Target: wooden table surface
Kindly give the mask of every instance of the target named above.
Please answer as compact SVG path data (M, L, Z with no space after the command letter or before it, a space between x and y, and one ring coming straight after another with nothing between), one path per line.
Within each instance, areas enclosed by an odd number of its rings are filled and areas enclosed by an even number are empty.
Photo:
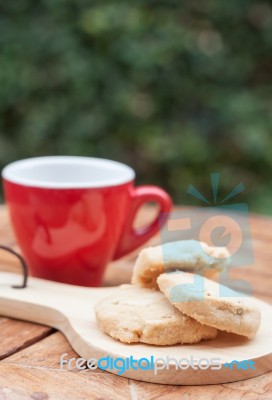
M101 399L129 399L133 400L170 399L199 400L206 399L219 400L228 398L232 400L248 399L272 399L272 372L252 379L228 384L200 386L175 386L152 384L127 379L99 370L92 371L87 369L82 371L74 370L62 372L59 368L59 358L61 354L68 353L68 358L77 356L63 335L51 328L30 323L0 317L0 400L34 400L61 399L66 400ZM255 296L272 303L272 271L271 267L272 253L272 218L262 216L250 215L250 223L255 259L252 265L233 269L233 277L241 278L245 277L252 285ZM105 285L113 285L129 281L136 252L127 258L109 265L105 278ZM17 248L11 229L5 206L0 206L0 243ZM0 255L0 270L20 272L19 264L12 256L1 250ZM138 221L145 221L151 218L154 213L154 209L146 207L139 215ZM158 236L151 239L150 244L156 244L159 240Z

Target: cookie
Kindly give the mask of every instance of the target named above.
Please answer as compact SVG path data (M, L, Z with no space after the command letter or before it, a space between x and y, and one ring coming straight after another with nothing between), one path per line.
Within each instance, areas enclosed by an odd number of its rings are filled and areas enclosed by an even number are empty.
M174 306L180 311L201 323L221 330L238 334L251 338L255 335L259 327L261 318L260 312L252 302L252 299L232 290L209 279L193 274L181 272L175 272L173 273L166 273L159 276L157 280L160 289Z
M171 345L184 343L197 343L202 340L214 338L217 334L217 330L211 327L208 327L185 315L176 309L166 298L161 292L150 289L141 288L130 285L124 285L120 287L120 294L109 296L97 302L94 307L95 313L99 328L108 335L125 343L131 343L140 342L155 345Z
M224 247L212 247L202 242L194 240L186 240L182 241L170 242L159 246L146 248L140 252L135 264L131 282L142 287L153 288L157 288L157 277L161 274L168 271L180 270L202 274L205 274L208 270L210 273L209 278L216 272L222 270L229 265L230 258L228 250Z

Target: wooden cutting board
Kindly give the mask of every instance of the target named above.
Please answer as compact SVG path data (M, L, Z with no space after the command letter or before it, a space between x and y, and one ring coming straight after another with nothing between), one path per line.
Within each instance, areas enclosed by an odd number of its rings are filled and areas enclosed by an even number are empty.
M260 375L272 369L272 306L255 298L256 305L262 312L262 321L260 329L254 339L249 340L237 335L220 332L217 338L194 345L158 346L139 344L124 344L111 338L98 329L93 309L93 305L96 301L104 296L118 292L118 287L106 288L88 288L68 285L35 278L29 278L28 287L24 289L15 289L10 286L20 283L21 277L15 274L0 272L0 315L43 324L56 328L64 334L76 352L84 359L105 357L120 358L124 359L131 356L137 361L141 358L156 359L161 358L165 359L169 358L193 360L220 358L220 369L194 369L190 367L186 369L176 369L174 361L166 368L158 370L156 375L153 370L129 369L121 375L129 378L149 382L177 385L195 385L214 384L238 381ZM246 368L246 363L229 365L234 360L239 362L252 360L254 369ZM187 360L182 361L183 366L187 366ZM112 370L108 371L117 374L118 370ZM200 363L205 365L205 360ZM158 361L158 366L163 363Z

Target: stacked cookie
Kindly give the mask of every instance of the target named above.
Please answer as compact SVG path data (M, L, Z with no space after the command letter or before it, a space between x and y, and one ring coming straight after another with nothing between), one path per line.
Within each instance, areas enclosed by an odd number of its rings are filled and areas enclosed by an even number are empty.
M211 247L204 243L192 240L167 243L160 246L152 247L142 250L137 258L132 277L132 285L121 285L119 295L107 297L95 303L95 311L98 324L101 330L114 338L126 343L140 342L156 345L168 345L192 343L197 343L202 340L215 338L219 329L252 338L256 333L260 324L260 313L249 299L234 291L207 278L211 277L228 266L230 258L226 248L218 247Z

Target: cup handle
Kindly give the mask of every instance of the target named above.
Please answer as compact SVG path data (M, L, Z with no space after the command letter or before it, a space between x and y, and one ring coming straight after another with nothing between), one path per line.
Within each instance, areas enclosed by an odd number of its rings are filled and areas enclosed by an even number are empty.
M130 210L126 218L126 221L121 234L119 243L117 246L113 259L116 260L144 244L148 240L155 234L156 234L167 219L167 215L172 209L172 201L168 194L160 188L156 186L145 185L133 188ZM156 218L151 224L137 229L133 228L133 221L138 210L143 204L149 202L155 202L160 205L160 209Z

